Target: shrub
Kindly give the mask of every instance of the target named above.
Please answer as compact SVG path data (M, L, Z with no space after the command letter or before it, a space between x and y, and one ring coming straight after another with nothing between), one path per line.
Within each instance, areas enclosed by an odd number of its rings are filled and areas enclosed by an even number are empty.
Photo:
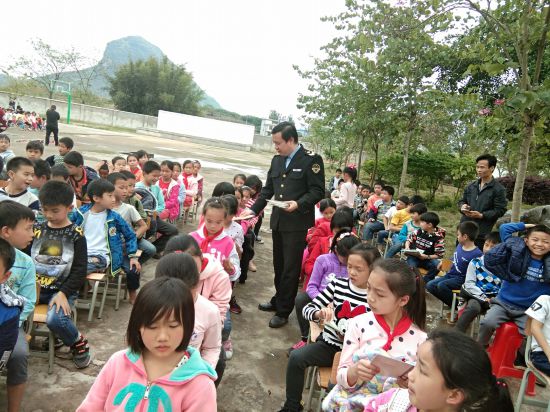
M546 205L550 204L550 179L545 179L535 176L528 176L525 180L522 199L522 203L533 205ZM515 183L515 176L505 176L496 179L506 188L507 198L511 201L513 197L513 191Z

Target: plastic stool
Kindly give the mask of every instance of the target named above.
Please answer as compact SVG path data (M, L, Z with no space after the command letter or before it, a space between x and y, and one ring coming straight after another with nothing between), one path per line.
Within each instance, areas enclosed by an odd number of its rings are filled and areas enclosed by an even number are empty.
M491 361L493 374L498 378L510 377L522 379L524 371L514 367L514 362L516 358L517 352L523 341L524 337L519 333L518 328L514 322L505 322L496 330L496 334L492 344L487 351ZM531 374L528 381L526 394L529 396L535 396L535 376Z

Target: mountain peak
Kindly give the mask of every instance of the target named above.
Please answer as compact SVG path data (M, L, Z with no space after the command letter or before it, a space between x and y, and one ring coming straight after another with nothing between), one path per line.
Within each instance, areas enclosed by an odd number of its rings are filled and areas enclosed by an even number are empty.
M109 72L115 73L114 72L118 66L128 63L129 61L146 60L152 57L156 59L161 59L164 54L160 48L149 42L140 36L129 36L111 41L107 43L103 56L100 63Z

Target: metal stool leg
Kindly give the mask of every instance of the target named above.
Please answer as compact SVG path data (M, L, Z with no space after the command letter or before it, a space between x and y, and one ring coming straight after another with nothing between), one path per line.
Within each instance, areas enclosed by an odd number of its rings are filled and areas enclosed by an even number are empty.
M48 374L52 374L53 373L53 369L55 352L55 337L52 331L50 329L48 339L49 337L48 358Z
M107 274L104 279L104 289L102 298L98 315L98 319L101 319L102 317L103 311L105 304L106 299L109 285L109 277Z
M305 410L309 410L310 409L316 384L315 385L316 380L317 370L318 370L317 366L316 366L312 368L312 375L308 396L307 401L305 406Z
M99 287L99 281L94 281L93 287L92 298L90 305L88 317L88 322L91 322L93 318L93 313L95 309L95 305L97 297L97 295Z

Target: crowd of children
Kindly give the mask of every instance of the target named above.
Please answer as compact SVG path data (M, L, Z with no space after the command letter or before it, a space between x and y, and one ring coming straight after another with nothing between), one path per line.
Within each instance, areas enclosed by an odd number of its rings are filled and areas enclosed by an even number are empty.
M263 187L259 176L236 174L232 182L217 183L210 197L203 202L204 181L199 161L156 160L142 150L100 162L95 169L87 166L71 138L60 138L57 154L42 160L44 145L33 140L27 144L25 157L12 153L8 136L0 133L0 157L6 162L0 194L0 368L7 371L8 411L20 410L27 378L29 348L23 327L37 302L48 304L47 327L56 335L55 346L69 346L76 368L85 368L91 363L90 344L73 320L74 305L89 273L101 271L115 277L124 271L132 309L126 333L127 350L114 353L102 369L77 411L116 410L161 410L216 411L216 389L233 354L231 315L242 313L234 291L247 281L249 271L254 271L254 245L262 242L259 230L264 214L240 219L241 212L253 205ZM286 399L281 411L301 411L305 371L310 366L331 367L337 352L341 352L335 385L323 401L324 411L486 410L513 411L507 384L493 376L488 356L484 351L494 332L503 322L514 321L522 334L529 323L534 337L531 357L535 365L545 373L550 372L550 319L550 228L543 225L505 224L485 238L483 252L476 247L479 225L467 220L457 226L457 246L449 271L441 275L446 233L437 214L429 210L420 196L394 198L394 187L378 183L372 188L356 183L357 171L350 165L331 181L332 191L317 205L315 226L308 232L302 268L303 288L294 301L301 337L289 350L286 378ZM455 330L426 331L426 291L449 306L459 300L464 302ZM140 274L143 263L156 257L155 279L140 286ZM187 222L200 209L196 230L179 235L177 221ZM483 314L477 344L464 333L479 314ZM401 374L388 373L381 359L389 359L410 367ZM311 322L319 323L323 330L315 341L308 343ZM460 299L452 299L456 289L461 290ZM511 236L516 232L525 232L525 238Z

